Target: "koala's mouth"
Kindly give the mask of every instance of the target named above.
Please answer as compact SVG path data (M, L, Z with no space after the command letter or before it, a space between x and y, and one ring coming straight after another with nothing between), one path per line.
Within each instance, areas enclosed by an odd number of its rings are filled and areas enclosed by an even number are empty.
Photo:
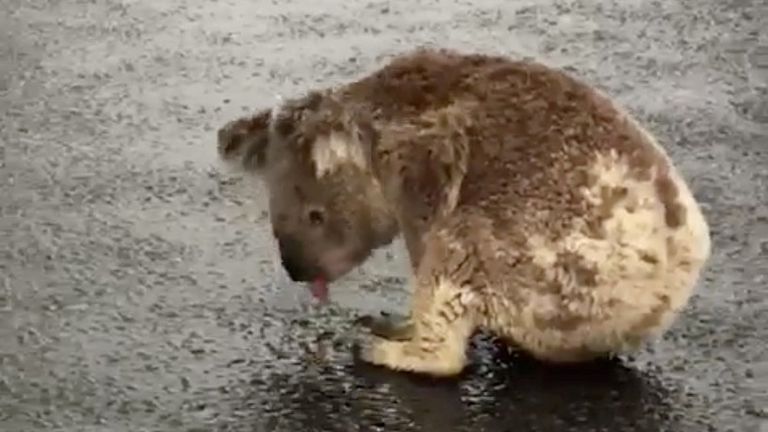
M344 248L333 251L329 251L323 258L321 264L322 272L314 279L321 278L327 283L332 282L344 276L356 267L360 261L354 250Z
M308 282L308 288L313 297L322 303L325 303L329 301L330 282L339 278L348 272L349 270L336 269L336 273L334 275L329 277L327 272L322 272L322 274L316 276L309 281Z
M360 255L354 248L344 247L337 247L324 250L322 254L313 261L303 260L296 255L282 253L282 263L289 276L293 281L306 283L308 288L316 298L323 299L328 296L329 284L344 276L356 267L360 261Z

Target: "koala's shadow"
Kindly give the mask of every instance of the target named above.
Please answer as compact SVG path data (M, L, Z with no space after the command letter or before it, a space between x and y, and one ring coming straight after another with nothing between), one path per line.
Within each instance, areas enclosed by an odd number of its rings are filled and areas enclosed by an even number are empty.
M581 431L615 431L656 432L666 430L683 431L684 394L663 386L661 380L653 372L644 372L619 360L603 361L573 367L554 367L545 365L518 352L510 351L489 337L480 335L473 338L469 353L472 362L461 376L449 379L437 379L375 367L356 360L348 361L338 357L322 364L303 365L289 373L279 365L251 372L254 378L233 387L230 413L238 413L237 421L220 430L278 431L368 431L385 430L389 432L423 431L428 432L533 430L542 432Z
M472 363L461 376L453 379L433 379L416 375L399 373L356 362L352 372L362 381L386 386L410 415L418 431L456 431L471 430L496 431L519 430L553 431L573 430L586 431L613 431L630 430L638 432L669 430L681 430L676 412L682 394L663 386L659 378L652 373L645 373L619 359L597 361L576 366L558 367L543 364L522 353L509 350L489 337L482 336L472 339Z

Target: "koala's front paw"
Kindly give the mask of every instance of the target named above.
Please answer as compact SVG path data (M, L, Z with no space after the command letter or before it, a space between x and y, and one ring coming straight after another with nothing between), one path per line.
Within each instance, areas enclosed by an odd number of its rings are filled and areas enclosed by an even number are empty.
M374 348L374 341L377 337L369 335L357 337L354 342L352 348L353 357L367 363L372 363L371 359L372 360Z
M356 323L368 328L373 335L385 339L395 341L403 341L411 339L414 331L414 327L409 316L382 312L378 317L369 315L365 315L357 319Z
M381 366L397 369L398 360L401 356L401 349L404 343L385 339L374 335L367 335L358 338L353 347L353 355L359 360L372 365Z
M397 341L385 339L377 336L367 336L356 341L353 348L353 357L363 362L397 371L406 371L430 375L436 377L448 377L457 375L463 370L465 360L463 353L459 351L441 350L439 349L435 351L415 340L405 341Z

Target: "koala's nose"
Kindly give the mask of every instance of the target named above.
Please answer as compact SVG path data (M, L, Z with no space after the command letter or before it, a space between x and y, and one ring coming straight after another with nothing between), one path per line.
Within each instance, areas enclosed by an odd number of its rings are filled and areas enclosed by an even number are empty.
M299 257L298 250L301 250L300 245L289 239L280 239L279 242L280 252L282 265L292 280L298 282L305 282L310 280L311 276L307 267Z
M298 282L305 282L310 280L310 278L306 268L295 259L288 256L281 257L282 265L292 280Z

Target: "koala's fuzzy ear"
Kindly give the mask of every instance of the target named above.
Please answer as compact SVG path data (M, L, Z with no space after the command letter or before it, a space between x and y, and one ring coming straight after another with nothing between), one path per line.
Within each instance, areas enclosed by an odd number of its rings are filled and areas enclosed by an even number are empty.
M225 161L231 163L248 172L255 172L260 170L266 165L267 151L269 144L269 130L271 114L270 110L263 110L253 116L241 118L228 123L218 130L217 150L220 158Z
M373 166L375 149L380 137L378 130L374 126L373 119L369 112L361 109L354 118L354 132L362 150L364 159L367 165L372 168Z
M350 106L328 99L324 108L323 114L314 120L314 126L322 131L319 138L312 143L311 156L317 176L321 177L343 166L354 165L362 169L370 169L372 165L372 157L375 145L379 138L378 133L373 124L373 117L363 107Z

